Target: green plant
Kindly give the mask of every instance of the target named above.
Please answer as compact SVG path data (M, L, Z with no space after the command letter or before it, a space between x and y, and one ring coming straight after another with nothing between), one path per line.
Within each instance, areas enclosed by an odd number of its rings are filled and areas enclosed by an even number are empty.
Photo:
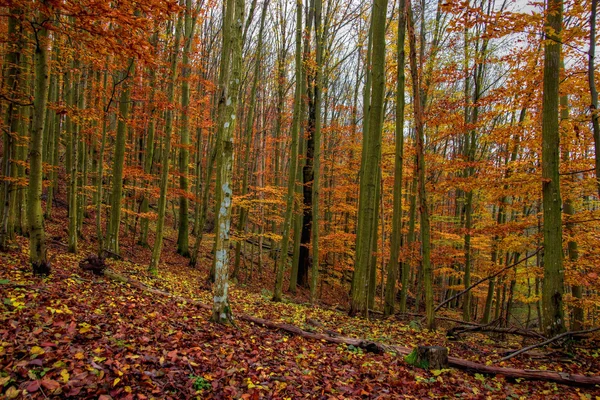
M417 355L417 349L413 349L413 351L407 355L406 355L404 359L408 364L419 367L424 369L428 369L429 365L427 360L421 360L419 363Z
M348 351L355 354L363 354L363 349L359 347L357 347L353 345L348 345L347 348Z
M197 376L193 374L192 373L189 377L193 380L193 388L198 391L201 390L206 390L212 388L211 384L203 377L201 376Z

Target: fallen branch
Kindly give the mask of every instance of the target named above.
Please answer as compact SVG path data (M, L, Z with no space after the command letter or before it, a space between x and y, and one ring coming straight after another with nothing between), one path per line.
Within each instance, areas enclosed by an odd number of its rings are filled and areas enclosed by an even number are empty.
M456 326L451 329L447 331L447 336L454 336L469 332L489 332L505 334L509 334L533 338L542 339L546 339L544 336L537 332L523 329L515 327L502 327L487 325L481 325L479 326Z
M535 252L531 254L517 262L505 267L493 274L474 283L467 288L453 296L445 300L436 307L434 311L438 311L441 307L453 300L463 295L468 292L473 288L484 282L493 278L499 275L505 271L510 269L518 265L531 258L541 251L542 247L539 247Z
M586 330L569 332L565 332L555 336L542 342L529 346L525 347L506 356L501 359L501 361L505 361L530 350L536 348L541 347L559 340L559 339L570 336L578 336L594 332L600 330L600 327L594 328Z
M475 372L497 375L502 375L508 378L523 378L548 381L564 384L583 386L592 385L600 385L600 376L593 376L577 375L560 372L516 369L490 366L454 357L448 357L449 366ZM305 331L294 325L283 323L278 323L268 320L243 314L239 314L237 319L263 326L270 329L283 331L298 336L314 340L324 341L329 343L351 345L369 352L378 353L388 352L400 355L407 355L411 353L412 349L398 346L388 345L364 339L333 336ZM210 311L212 307L195 300L188 299L160 290L152 288L136 280L129 278L107 269L104 275L117 281L127 283L141 290L196 305Z
M482 325L477 323L472 322L464 321L447 317L439 316L435 315L435 319L462 324L465 325L474 326L478 327ZM406 317L424 317L424 314L406 312L404 313L400 313L396 314L396 318L400 319Z

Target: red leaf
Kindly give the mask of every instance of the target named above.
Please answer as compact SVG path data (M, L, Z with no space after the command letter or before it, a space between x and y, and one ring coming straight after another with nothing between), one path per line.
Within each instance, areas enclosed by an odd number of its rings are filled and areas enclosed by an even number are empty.
M53 391L59 388L60 387L60 383L58 381L47 379L45 379L41 381L41 385L45 388L51 391Z
M40 388L40 382L37 380L33 381L32 381L26 386L26 390L31 393L35 392L36 391Z

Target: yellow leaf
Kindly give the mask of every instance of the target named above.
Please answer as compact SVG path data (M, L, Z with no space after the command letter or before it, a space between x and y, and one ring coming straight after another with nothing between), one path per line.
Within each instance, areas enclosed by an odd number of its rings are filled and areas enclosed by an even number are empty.
M60 374L62 378L63 383L67 383L70 377L70 376L69 372L65 369L62 369Z
M115 378L113 382L113 387L117 385L121 380L120 378Z
M83 353L81 352L79 352L75 354L75 358L79 360L81 360L85 357Z
M40 355L45 353L45 352L42 348L38 346L35 346L31 348L30 353L34 355Z
M132 393L132 388L129 386L127 386L124 388L125 392L130 393Z
M21 392L13 386L11 386L5 393L7 399L13 399L17 397Z

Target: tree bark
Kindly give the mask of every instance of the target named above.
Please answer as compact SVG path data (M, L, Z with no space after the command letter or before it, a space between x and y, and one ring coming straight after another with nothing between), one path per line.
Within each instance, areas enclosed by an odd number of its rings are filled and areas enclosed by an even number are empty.
M559 78L561 54L562 10L562 0L549 0L547 4L546 29L547 40L544 46L545 51L542 115L542 180L544 248L544 274L542 294L542 304L544 319L543 330L549 337L565 331L563 306L564 278L562 239L561 200L559 176Z

